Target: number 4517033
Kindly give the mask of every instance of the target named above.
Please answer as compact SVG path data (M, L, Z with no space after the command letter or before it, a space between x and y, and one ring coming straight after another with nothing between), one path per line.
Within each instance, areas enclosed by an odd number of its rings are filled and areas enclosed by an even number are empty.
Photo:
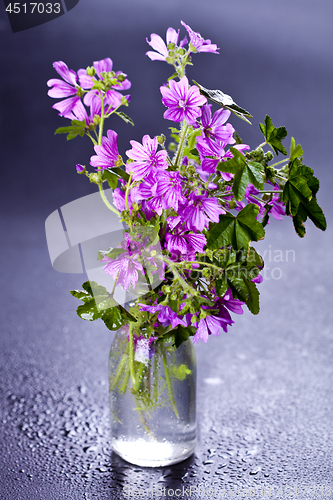
M53 3L25 3L21 4L20 2L14 2L16 3L11 3L6 7L6 11L12 14L17 14L21 13L25 14L30 13L30 14L37 13L41 14L46 13L50 14L51 13L56 13L54 14L60 13L61 9L61 4L57 3L51 4Z

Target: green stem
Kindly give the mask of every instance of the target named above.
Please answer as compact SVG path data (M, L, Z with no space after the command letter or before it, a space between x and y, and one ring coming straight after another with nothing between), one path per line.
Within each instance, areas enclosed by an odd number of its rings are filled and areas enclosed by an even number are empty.
M119 273L118 273L114 282L113 288L110 294L110 296L112 299L115 291L115 290L118 279Z
M107 199L104 192L102 185L102 181L100 181L100 183L98 185L101 197L102 197L103 201L107 207L117 215L120 216L120 212L111 205Z
M264 190L262 191L258 191L258 193L263 194L282 194L283 192L283 190Z
M132 384L133 388L135 386L136 380L134 370L134 350L133 331L133 325L131 322L129 325L129 348L130 368L130 372Z
M192 296L196 296L197 292L194 288L190 286L180 274L176 268L176 265L171 260L164 256L162 256L162 258L166 264L170 267L171 270L174 275L174 277L178 279L182 285L184 289L185 290L189 292Z
M286 182L288 179L284 177L279 175L280 174L274 174L274 177L276 177Z
M182 264L186 263L191 264L197 264L210 267L219 270L220 272L224 272L224 269L217 266L213 264L204 262L196 261L182 261Z
M132 392L135 393L139 390L140 385L143 378L145 369L146 369L146 365L145 364L140 362L139 365L138 369L136 371L136 379L132 389Z
M282 163L287 162L291 159L289 158L281 160L280 161L275 163L271 165L268 166L270 167L274 167Z
M158 363L158 357L157 352L155 352L154 361L154 382L153 395L153 399L154 401L157 400L158 395L159 383Z
M126 190L125 198L126 206L127 211L129 211L129 206L128 199L129 193L131 186L132 174L131 172L130 177L127 183Z
M167 227L167 216L168 212L169 211L165 210L162 215L162 230L161 239L161 243L163 243Z
M117 111L122 105L121 103L119 106L113 109L110 113L106 114L104 118L106 118L110 117L113 113L117 113Z
M267 141L266 141L262 143L255 149L259 150L257 149L261 148L267 144Z
M187 131L189 126L187 122L183 121L181 125L181 134L182 134L180 142L178 148L175 161L173 165L178 166L178 163L183 150L184 144L184 142L187 136Z
M92 137L89 131L87 131L86 134L91 140L92 141L94 145L97 145L98 144L96 140Z
M171 382L170 377L167 361L165 352L163 352L163 363L165 374L166 381L168 389L169 396L176 416L178 420L179 418L179 414L177 409L173 391Z
M130 373L130 369L129 368L128 363L127 363L124 379L122 384L120 388L121 393L124 394L125 394L127 387Z
M121 377L124 367L126 368L127 360L128 356L127 353L124 353L119 363L116 373L115 377L112 384L110 388L110 390L114 389L117 385Z

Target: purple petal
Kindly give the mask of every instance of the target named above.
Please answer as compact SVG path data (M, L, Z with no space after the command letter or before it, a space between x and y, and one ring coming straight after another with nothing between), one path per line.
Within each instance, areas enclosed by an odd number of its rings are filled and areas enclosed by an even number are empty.
M68 83L74 85L72 86L76 86L77 77L75 71L73 70L69 70L68 66L62 61L57 61L53 63L53 67L62 78Z

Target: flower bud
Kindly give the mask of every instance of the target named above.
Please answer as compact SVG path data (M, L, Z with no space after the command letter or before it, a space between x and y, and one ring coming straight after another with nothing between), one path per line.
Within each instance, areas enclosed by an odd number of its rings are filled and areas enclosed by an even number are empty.
M99 177L97 173L92 173L90 174L89 175L89 179L91 183L99 184Z
M165 138L164 134L159 135L161 136L157 136L158 143L161 145L163 145L165 143L166 137Z
M122 96L121 100L121 104L127 106L128 106L130 99L130 95L126 95L128 96Z
M78 174L82 174L85 173L86 169L85 166L84 166L80 164L76 164L76 169Z
M229 201L228 202L229 209L234 209L236 206L236 201L233 199Z
M89 65L86 69L87 75L92 77L93 76L96 74L95 68L93 67L89 67Z
M101 117L99 115L95 114L93 119L93 123L96 125L98 125L100 123Z

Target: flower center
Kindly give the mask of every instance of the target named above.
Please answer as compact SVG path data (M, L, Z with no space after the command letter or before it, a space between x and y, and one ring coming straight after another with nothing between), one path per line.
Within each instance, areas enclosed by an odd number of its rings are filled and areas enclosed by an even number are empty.
M181 99L179 101L179 107L183 108L184 110L186 106L186 101L185 101Z

